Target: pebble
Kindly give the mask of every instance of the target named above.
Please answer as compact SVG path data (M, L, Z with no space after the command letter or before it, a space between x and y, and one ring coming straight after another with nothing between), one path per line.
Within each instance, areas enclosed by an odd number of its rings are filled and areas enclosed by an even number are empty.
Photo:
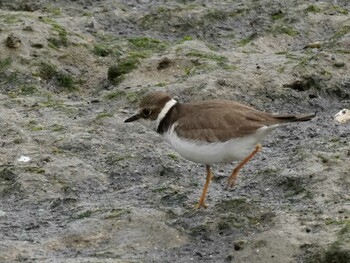
M17 160L20 162L29 162L31 160L30 157L22 155L21 155L19 159Z
M334 119L338 122L342 124L347 122L350 121L350 110L348 109L342 109L342 110L338 112L338 113L334 115Z
M34 31L32 27L30 26L25 26L23 29L23 31L27 31L31 32Z
M321 48L321 43L319 42L311 42L313 43L309 43L305 45L303 49L312 48Z

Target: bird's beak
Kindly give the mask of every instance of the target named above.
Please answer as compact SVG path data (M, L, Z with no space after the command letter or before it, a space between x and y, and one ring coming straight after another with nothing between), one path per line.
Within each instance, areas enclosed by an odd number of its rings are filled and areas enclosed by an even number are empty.
M141 117L139 113L138 113L134 115L124 121L126 123L135 121L139 119L141 118L139 117Z

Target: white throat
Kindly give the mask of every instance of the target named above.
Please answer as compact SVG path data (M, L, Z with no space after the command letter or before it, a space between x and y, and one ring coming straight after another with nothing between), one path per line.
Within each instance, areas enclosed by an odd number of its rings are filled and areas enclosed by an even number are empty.
M156 120L156 129L157 129L160 123L164 118L169 111L177 102L176 100L172 99L170 100L166 103L161 111L158 116Z

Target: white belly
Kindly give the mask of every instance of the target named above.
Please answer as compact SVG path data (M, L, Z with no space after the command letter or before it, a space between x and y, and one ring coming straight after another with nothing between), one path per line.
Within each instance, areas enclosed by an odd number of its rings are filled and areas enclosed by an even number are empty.
M226 163L241 160L243 159L253 151L257 143L258 143L272 130L279 125L268 126L270 127L265 126L261 128L254 134L242 138L238 138L227 141L226 142L204 143L192 140L187 140L179 137L174 130L175 125L168 132L163 135L164 140L170 144L176 152L186 159L190 160L197 163L208 164L208 165L216 163Z

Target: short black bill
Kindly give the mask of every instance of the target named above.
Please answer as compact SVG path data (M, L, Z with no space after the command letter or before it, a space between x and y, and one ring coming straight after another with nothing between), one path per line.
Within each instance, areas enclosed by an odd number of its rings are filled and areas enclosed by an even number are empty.
M139 119L140 119L140 115L138 114L136 114L132 116L124 121L126 123L135 121Z

